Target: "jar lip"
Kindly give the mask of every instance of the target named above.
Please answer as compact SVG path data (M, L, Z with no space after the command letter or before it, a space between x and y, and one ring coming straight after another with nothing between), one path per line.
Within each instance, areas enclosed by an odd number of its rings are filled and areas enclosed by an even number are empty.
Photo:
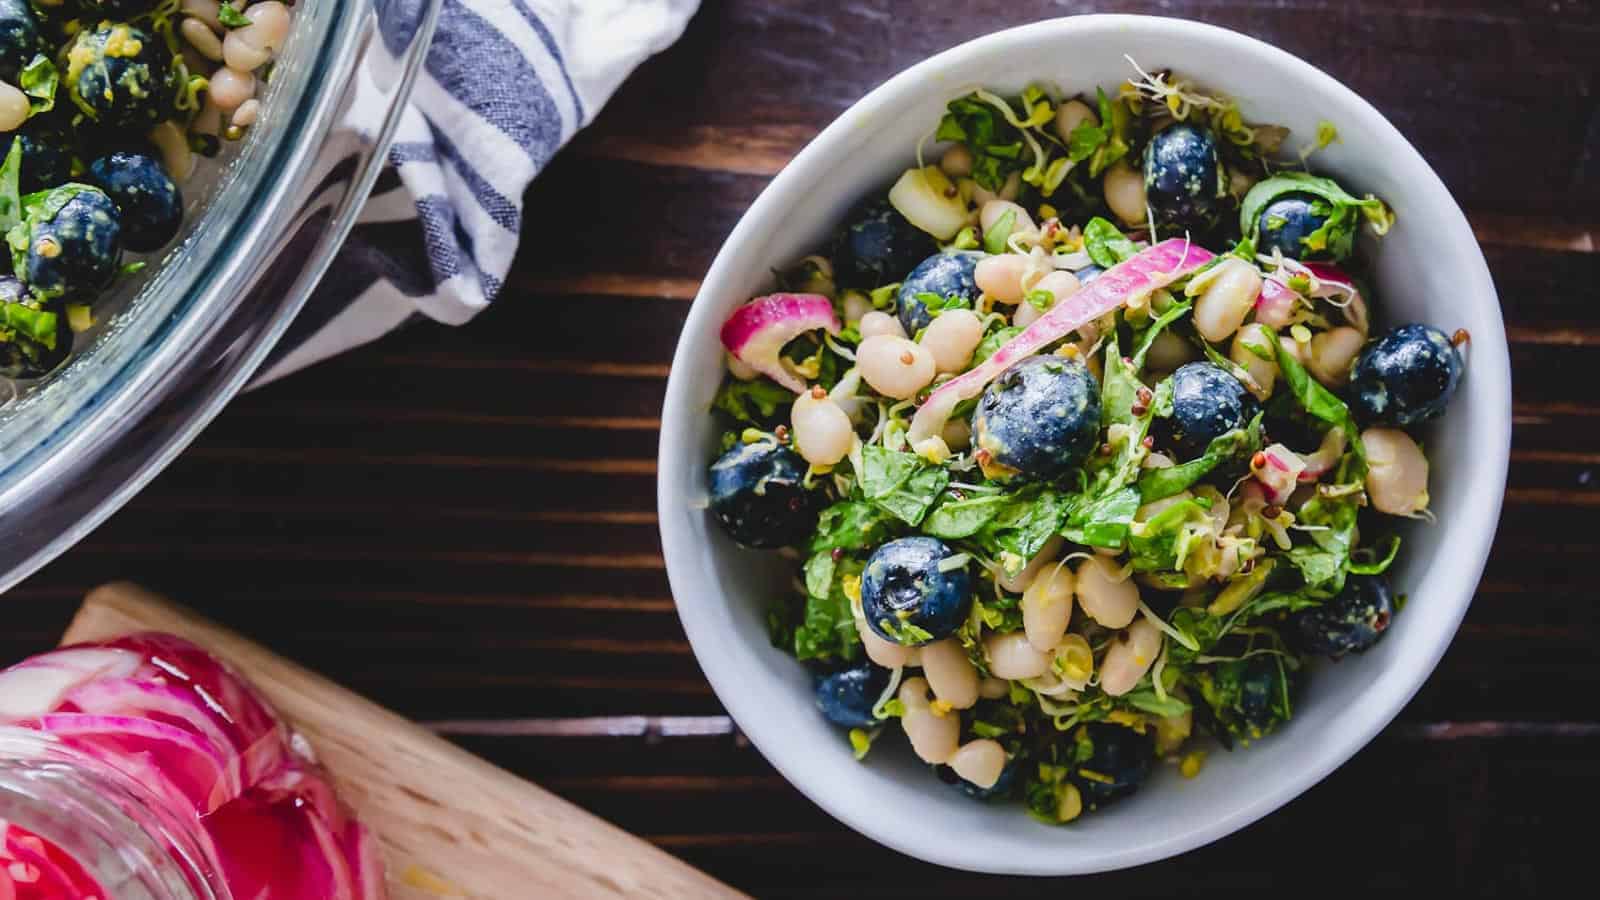
M116 900L232 900L209 840L196 817L189 811L180 811L134 776L106 761L72 747L47 733L15 726L0 726L0 829L9 824L24 828L67 853Z

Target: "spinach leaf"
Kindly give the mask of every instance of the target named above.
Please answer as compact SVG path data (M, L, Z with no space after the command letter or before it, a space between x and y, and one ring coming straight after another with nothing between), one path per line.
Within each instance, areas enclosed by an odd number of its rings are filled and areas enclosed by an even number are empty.
M878 507L894 515L909 525L917 527L949 481L949 474L942 467L924 466L891 491L872 500Z
M877 445L867 445L862 448L862 469L859 483L864 496L869 500L877 500L889 495L928 465L922 458L913 453L893 451Z
M1305 582L1305 590L1309 595L1326 597L1338 593L1343 587L1357 525L1357 506L1352 498L1328 498L1317 496L1303 503L1296 517L1301 523L1316 529L1310 532L1313 544L1293 546L1285 555L1300 572Z
M971 309L972 303L970 299L960 294L954 293L944 296L931 292L921 292L915 295L915 299L923 304L930 314L935 317L946 310L955 309Z
M1387 550L1383 551L1380 557L1374 550L1372 562L1357 562L1353 557L1355 551L1352 551L1352 559L1347 564L1347 569L1350 573L1365 575L1374 575L1383 574L1391 566L1397 555L1401 541L1399 535L1390 534L1387 539Z
M720 411L738 423L765 428L780 420L780 411L785 412L794 399L794 393L762 376L749 381L742 381L729 377L724 382L713 401L713 409Z
M1310 376L1302 364L1284 349L1275 331L1263 325L1263 330L1273 351L1281 374L1290 393L1307 413L1331 427L1341 427L1350 442L1351 451L1356 458L1355 477L1363 477L1366 467L1366 458L1360 437L1360 431L1347 405Z
M5 233L22 221L23 212L20 191L20 170L22 159L22 140L13 139L10 148L0 169L0 234Z
M1015 555L1025 561L1035 556L1063 524L1069 509L1069 501L1065 496L1049 489L1025 490L1011 497L980 530L977 537L978 542L987 549L996 549Z
M823 510L819 517L818 524L808 547L813 553L838 548L848 550L865 550L874 548L892 537L895 527L894 519L884 511L869 503L854 501L841 501Z
M794 654L798 660L819 659L850 660L859 654L860 641L854 623L850 600L844 589L845 578L859 579L864 564L848 556L835 561L828 550L815 554L807 560L803 570L807 594L801 621L795 630L793 640Z
M1024 145L1018 130L1009 124L994 106L969 95L951 101L935 135L937 141L963 141L975 156L973 176L979 184L991 191L999 191L1012 171L1021 171Z
M19 77L19 86L29 98L30 116L50 111L55 106L55 95L59 79L59 74L56 66L49 56L38 53L21 71Z
M1131 487L1112 491L1091 501L1077 506L1070 514L1062 535L1074 543L1107 548L1121 548L1127 539L1131 523L1140 503L1139 491Z
M1165 468L1144 470L1138 484L1142 503L1148 503L1177 494L1193 485L1221 464L1259 449L1260 445L1259 427L1252 429L1235 429L1212 440L1203 454L1195 460ZM1256 422L1260 421L1259 413Z
M1130 529L1128 541L1134 570L1145 572L1182 570L1195 531L1186 527L1193 522L1203 522L1207 517L1207 510L1196 500L1192 498L1182 500L1167 507L1150 519Z
M220 5L229 8L225 9L219 8L218 21L227 29L236 29L251 25L251 20L229 4L225 3Z
M1301 241L1305 248L1313 252L1326 252L1336 261L1346 259L1351 253L1355 234L1362 221L1370 223L1379 235L1386 233L1394 218L1392 211L1379 199L1370 194L1364 199L1353 196L1334 180L1301 172L1283 172L1257 183L1245 196L1240 211L1241 229L1247 238L1254 240L1258 232L1260 212L1275 199L1287 193L1309 193L1327 203L1330 207L1326 223Z
M921 525L921 530L926 534L948 540L965 538L975 534L998 515L1000 511L1013 501L1009 496L1002 494L984 495L955 500L947 490L942 501L932 509Z
M1136 255L1138 250L1135 244L1125 236L1119 228L1108 220L1098 216L1091 219L1084 228L1083 235L1085 249L1096 264L1107 269Z
M1074 163L1081 162L1095 154L1108 140L1108 132L1105 127L1093 125L1085 122L1071 132L1068 142L1068 159Z
M1131 114L1126 104L1110 100L1102 89L1097 89L1097 105L1101 123L1100 127L1105 133L1105 139L1096 149L1090 161L1089 172L1090 177L1097 177L1106 169L1126 155L1130 148L1129 134L1131 119Z

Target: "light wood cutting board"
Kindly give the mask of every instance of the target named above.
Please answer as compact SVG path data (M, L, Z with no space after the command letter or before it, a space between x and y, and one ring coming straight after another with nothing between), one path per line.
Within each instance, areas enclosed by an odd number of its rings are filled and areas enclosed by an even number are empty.
M501 900L566 897L732 898L745 896L674 857L538 787L492 765L359 696L137 586L116 582L91 591L65 634L63 643L105 639L141 630L174 633L203 646L246 676L297 730L310 740L341 794L379 838L388 866L391 900L446 898Z

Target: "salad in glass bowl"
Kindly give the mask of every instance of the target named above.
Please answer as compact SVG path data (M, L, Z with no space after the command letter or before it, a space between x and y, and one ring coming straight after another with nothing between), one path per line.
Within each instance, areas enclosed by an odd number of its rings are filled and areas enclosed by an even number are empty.
M1385 323L1360 257L1394 222L1388 205L1315 173L1315 151L1340 138L1331 123L1294 150L1283 127L1246 122L1235 101L1138 65L1127 83L1074 96L1041 84L1010 97L979 89L955 98L888 191L862 198L825 248L778 273L778 290L740 305L721 327L728 373L711 412L726 430L708 477L710 514L739 545L795 555L793 585L772 584L771 639L813 672L818 709L865 758L876 740L901 732L938 778L983 801L1020 801L1034 818L1059 824L1135 791L1162 758L1197 776L1209 736L1230 749L1264 738L1290 717L1315 660L1362 652L1381 640L1403 603L1384 576L1401 549L1400 523L1429 516L1428 460L1411 431L1444 413L1462 375L1467 333L1422 323Z

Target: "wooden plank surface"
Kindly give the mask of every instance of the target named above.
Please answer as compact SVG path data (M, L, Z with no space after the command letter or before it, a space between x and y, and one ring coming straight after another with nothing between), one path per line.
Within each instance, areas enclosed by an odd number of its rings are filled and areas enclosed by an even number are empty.
M737 217L789 156L859 95L910 63L971 36L1040 16L1089 11L1159 11L1236 27L1316 62L1385 112L1440 171L1482 240L1505 308L1515 371L1514 461L1496 548L1460 636L1422 692L1373 746L1303 798L1232 839L1173 861L1090 880L1129 897L1206 889L1265 895L1309 884L1348 891L1443 883L1467 893L1550 892L1586 869L1586 855L1563 817L1600 801L1599 611L1587 573L1600 551L1600 416L1589 373L1600 371L1600 179L1600 9L1594 2L1513 0L1175 0L1165 3L932 3L706 0L680 43L644 66L527 195L526 239L502 300L466 328L417 327L239 399L169 471L93 536L13 592L0 660L51 646L88 586L131 577L200 605L205 613L584 806L743 889L762 896L837 897L864 889L887 896L968 896L1008 889L1007 882L925 866L876 847L834 823L786 784L732 730L696 666L671 606L653 517L655 432L671 350L699 278Z
M744 896L667 854L534 785L494 766L404 719L228 630L129 582L113 582L90 592L63 637L63 643L98 641L146 631L173 633L202 645L249 680L294 730L307 739L334 780L336 789L377 838L387 867L391 900L497 900L514 897L583 898L736 898Z

